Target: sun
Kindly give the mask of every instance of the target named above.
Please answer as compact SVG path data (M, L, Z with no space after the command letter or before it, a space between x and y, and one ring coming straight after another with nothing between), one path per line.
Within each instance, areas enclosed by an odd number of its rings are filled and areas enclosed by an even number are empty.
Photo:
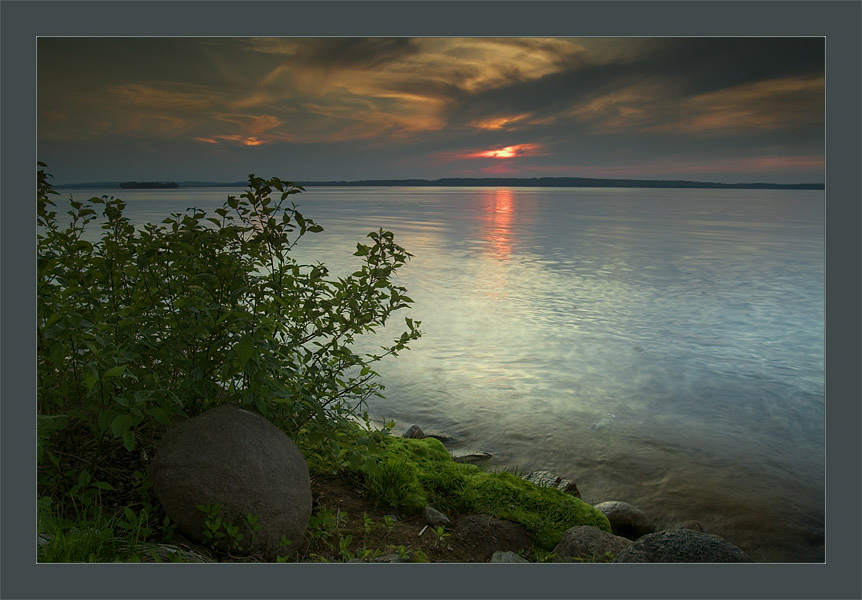
M504 148L495 150L490 150L483 152L479 153L479 157L496 158L512 158L518 155L518 146L509 146Z
M481 158L504 159L509 159L526 156L531 156L544 154L541 144L531 143L524 144L518 144L505 147L479 151L461 155L462 158Z

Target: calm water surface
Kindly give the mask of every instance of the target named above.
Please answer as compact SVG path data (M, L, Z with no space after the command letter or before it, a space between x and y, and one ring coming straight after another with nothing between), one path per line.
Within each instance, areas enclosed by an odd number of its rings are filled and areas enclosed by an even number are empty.
M823 561L824 485L824 195L823 191L536 188L313 188L295 198L304 214L325 227L323 234L309 235L297 249L300 261L324 261L335 275L353 272L359 263L352 253L366 233L381 227L395 231L397 241L415 256L400 275L415 303L408 315L422 322L423 337L405 354L380 366L387 397L369 405L373 416L396 420L399 432L412 424L454 435L459 448L492 452L491 466L549 470L577 482L585 501L624 500L639 506L665 528L691 518L746 550L756 561ZM128 202L128 215L134 222L159 221L168 213L190 207L217 208L233 190L211 188L180 190L124 190L114 193ZM103 192L75 191L78 199Z

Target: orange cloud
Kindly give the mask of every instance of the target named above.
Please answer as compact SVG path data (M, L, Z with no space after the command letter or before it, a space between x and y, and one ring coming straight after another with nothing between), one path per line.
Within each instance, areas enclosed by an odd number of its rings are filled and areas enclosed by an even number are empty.
M218 96L209 89L202 86L197 86L190 84L163 83L158 86L141 84L128 84L115 86L110 90L123 101L140 106L145 106L165 110L200 110L214 106L218 100Z
M468 125L476 128L490 130L496 130L505 129L509 130L514 129L514 126L521 124L530 119L534 115L531 113L522 113L522 114L506 116L491 117L470 122Z
M221 141L234 142L246 146L258 146L268 143L273 140L265 139L260 139L256 137L236 134L226 134L222 135L217 135L210 137L195 137L194 140L210 144L217 144Z
M822 77L808 78L785 78L742 85L689 98L681 107L681 118L649 129L653 131L670 131L697 133L709 131L750 129L776 130L807 123L823 121L825 83Z

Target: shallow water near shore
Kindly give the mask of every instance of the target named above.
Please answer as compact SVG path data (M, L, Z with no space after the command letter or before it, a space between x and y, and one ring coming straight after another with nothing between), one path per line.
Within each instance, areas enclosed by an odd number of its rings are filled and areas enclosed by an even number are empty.
M412 424L453 435L455 446L492 453L491 468L546 469L576 482L585 501L625 500L651 515L660 529L693 518L763 562L823 562L824 487L824 191L571 188L312 188L295 198L303 214L324 226L325 232L306 237L294 253L301 262L324 261L335 275L351 273L360 262L352 253L367 233L380 227L396 232L396 241L415 256L399 276L415 303L405 314L422 322L423 337L397 359L379 365L387 399L373 401L368 409L374 417L396 420L398 433ZM235 189L118 190L132 222L160 221L165 215L193 206L214 210ZM381 339L362 342L369 351L401 331L388 327ZM76 200L104 192L74 191Z

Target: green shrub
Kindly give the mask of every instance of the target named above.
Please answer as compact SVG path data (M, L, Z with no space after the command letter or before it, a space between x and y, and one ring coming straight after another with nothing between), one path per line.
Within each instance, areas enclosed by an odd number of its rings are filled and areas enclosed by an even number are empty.
M405 330L376 354L358 354L352 349L356 339L385 325L392 314L413 302L393 278L411 255L395 243L393 233L382 230L368 234L369 243L357 243L358 269L348 277L331 278L325 264L299 264L289 253L303 236L323 228L301 214L289 199L303 188L278 178L262 179L250 174L248 190L209 215L195 208L168 216L160 223L135 227L123 214L125 203L110 196L70 202L68 218L58 220L47 173L38 169L38 444L40 492L60 498L78 484L80 472L89 467L93 478L117 489L138 458L150 452L155 441L177 418L192 417L215 405L232 401L257 410L291 435L304 451L324 460L346 462L373 450L377 437L357 440L348 420L361 412L367 400L382 391L373 365L386 356L395 356L420 336L418 320L404 319ZM337 443L336 431L348 431L353 444L347 452ZM92 224L99 219L100 233L92 233Z

